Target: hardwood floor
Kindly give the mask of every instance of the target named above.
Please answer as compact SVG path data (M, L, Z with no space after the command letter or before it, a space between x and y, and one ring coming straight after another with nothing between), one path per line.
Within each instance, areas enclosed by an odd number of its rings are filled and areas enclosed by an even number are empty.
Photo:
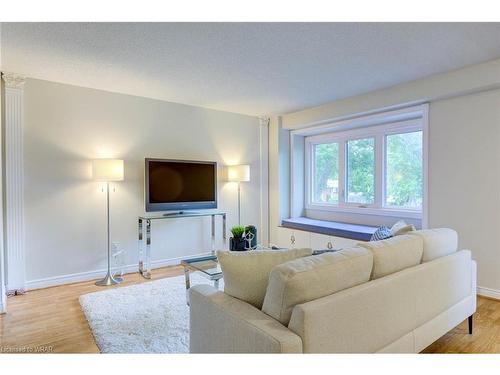
M466 320L457 327L426 348L422 353L500 353L500 300L497 300L484 297L478 297L477 302L477 310L474 319L473 335L468 335L468 324Z
M104 289L94 285L92 281L31 291L24 295L9 297L8 302L8 313L0 316L0 352L45 352L68 353L95 353L99 352L78 301L78 297L83 294ZM474 320L474 335L468 335L467 320L424 350L424 353L500 353L500 301L479 297L477 310ZM166 277L176 276L183 274L181 266L177 266L153 270L152 280ZM136 273L125 275L123 283L114 287L121 287L138 283L147 282Z
M0 353L16 351L23 352L27 350L34 352L79 353L99 353L85 317L80 307L78 299L80 295L105 289L94 285L94 281L90 281L42 289L31 291L24 295L9 297L7 303L7 314L0 315ZM152 270L152 280L167 277L175 276L183 274L183 268L178 266ZM122 283L112 288L117 288L149 281L144 279L137 273L125 275Z

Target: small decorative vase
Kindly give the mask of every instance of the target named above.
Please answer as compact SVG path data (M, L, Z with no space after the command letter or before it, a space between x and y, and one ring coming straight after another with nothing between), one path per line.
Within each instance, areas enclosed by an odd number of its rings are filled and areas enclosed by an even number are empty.
M257 230L255 226L251 225L250 225L245 228L245 237L247 244L246 243L246 248L256 249L257 245Z
M231 237L230 238L230 250L233 251L245 251L245 245L246 241L244 237L237 238Z

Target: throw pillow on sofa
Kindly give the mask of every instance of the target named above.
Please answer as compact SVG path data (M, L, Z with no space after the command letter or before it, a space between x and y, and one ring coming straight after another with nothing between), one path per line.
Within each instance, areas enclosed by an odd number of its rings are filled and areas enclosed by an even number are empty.
M373 254L368 250L357 246L339 251L315 256L305 257L287 262L274 267L269 276L269 282L263 304L262 311L284 324L288 325L293 309L296 305L314 300L369 281L373 264Z
M217 256L223 274L224 282L224 292L229 295L249 303L258 308L261 309L266 291L270 272L275 266L294 259L312 255L312 249L291 249L289 250L257 250L245 252L240 252L218 251Z
M416 230L415 226L413 224L409 224L401 228L395 232L394 236L397 236L407 234Z
M409 232L414 231L417 229L411 224L407 224L404 220L400 220L394 224L390 229L392 236L396 236L406 234Z
M373 252L374 261L371 279L375 279L403 270L403 269L415 266L421 263L423 251L423 241L420 236L406 235L400 235L385 240L359 243L358 245L368 249Z
M388 227L384 226L381 226L375 231L370 239L370 241L377 241L389 238L393 236L391 231Z

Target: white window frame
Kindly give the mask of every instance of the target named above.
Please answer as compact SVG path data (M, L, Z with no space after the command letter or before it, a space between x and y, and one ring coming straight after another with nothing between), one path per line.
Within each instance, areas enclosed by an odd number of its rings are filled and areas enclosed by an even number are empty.
M428 111L428 106L424 104L399 110L345 120L312 128L292 132L292 144L295 135L304 137L304 184L303 189L305 209L345 213L389 216L422 220L422 228L427 226L427 187ZM385 206L385 170L386 166L385 153L386 135L408 133L422 130L423 143L422 158L422 206L421 210ZM370 137L375 138L375 170L374 203L363 205L345 202L346 186L346 140L362 139ZM312 198L313 144L339 142L339 204L313 202ZM292 155L291 167L298 164ZM293 172L292 175L292 196L294 192ZM292 209L295 198L291 197Z

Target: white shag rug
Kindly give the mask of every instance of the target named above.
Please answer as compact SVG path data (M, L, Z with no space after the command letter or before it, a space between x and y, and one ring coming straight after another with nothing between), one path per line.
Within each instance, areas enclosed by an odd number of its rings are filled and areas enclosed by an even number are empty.
M115 288L83 295L79 297L80 304L88 322L98 347L102 353L189 353L189 307L186 303L186 294L184 276L179 276L123 287ZM191 277L191 285L212 283L207 279L194 273ZM223 290L223 279L218 287Z

